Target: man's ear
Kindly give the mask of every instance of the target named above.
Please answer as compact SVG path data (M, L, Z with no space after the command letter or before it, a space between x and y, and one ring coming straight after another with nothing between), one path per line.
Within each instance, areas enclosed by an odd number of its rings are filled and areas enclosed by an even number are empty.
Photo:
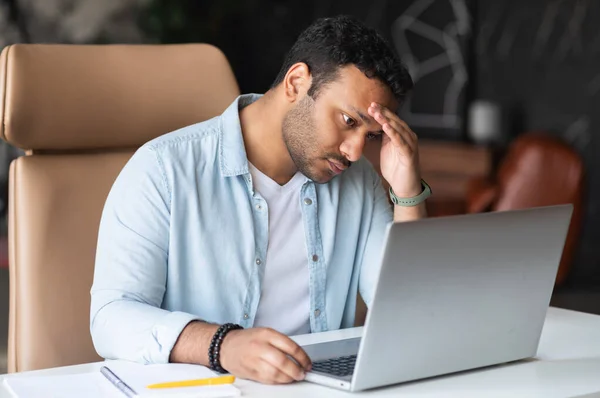
M300 62L291 66L288 70L283 81L283 86L286 99L290 102L294 102L306 95L311 85L312 77L308 65L304 63Z

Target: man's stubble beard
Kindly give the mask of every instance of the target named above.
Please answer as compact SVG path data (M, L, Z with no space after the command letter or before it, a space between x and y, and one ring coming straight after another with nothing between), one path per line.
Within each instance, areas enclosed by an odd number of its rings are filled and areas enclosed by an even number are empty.
M314 101L310 96L306 95L300 102L285 115L282 125L282 133L284 142L292 160L299 171L308 178L316 182L327 182L322 180L315 172L314 163L318 149L316 129L314 118Z

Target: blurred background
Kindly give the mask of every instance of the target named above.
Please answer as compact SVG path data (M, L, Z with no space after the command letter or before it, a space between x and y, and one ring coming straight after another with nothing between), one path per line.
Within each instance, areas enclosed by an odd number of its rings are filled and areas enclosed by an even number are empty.
M417 85L400 114L420 137L423 175L435 192L428 205L431 216L501 210L571 202L576 210L561 263L552 305L600 314L600 216L597 205L600 201L600 131L600 121L600 81L600 2L591 0L505 0L496 2L480 0L306 0L302 1L278 0L0 0L0 48L13 43L166 43L205 42L218 46L228 57L242 92L265 93L278 71L285 54L302 30L318 17L351 14L383 33L408 67ZM7 167L21 152L1 141L0 146L0 347L5 345L8 305L8 279L6 243Z

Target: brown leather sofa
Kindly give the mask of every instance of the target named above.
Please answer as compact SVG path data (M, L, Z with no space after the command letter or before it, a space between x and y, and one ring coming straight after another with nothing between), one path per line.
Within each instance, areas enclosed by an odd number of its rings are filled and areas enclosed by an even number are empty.
M556 285L563 284L570 270L580 234L583 213L584 167L582 159L569 145L557 138L541 133L529 133L521 136L514 141L499 166L497 174L493 181L482 179L475 179L470 182L467 197L467 213L475 213L489 211L501 211L571 203L574 207L572 218L556 280Z
M217 48L202 44L162 46L121 45L93 46L59 45L14 45L5 48L0 57L0 135L7 142L26 151L27 155L14 160L10 170L9 225L10 305L8 366L10 372L24 371L100 360L93 347L89 331L90 288L92 281L98 225L105 198L116 176L137 147L155 137L183 126L205 120L221 113L240 92L227 59Z

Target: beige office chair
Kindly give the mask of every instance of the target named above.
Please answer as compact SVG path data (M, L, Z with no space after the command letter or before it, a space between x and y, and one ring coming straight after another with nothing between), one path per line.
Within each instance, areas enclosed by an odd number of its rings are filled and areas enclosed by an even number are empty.
M10 307L8 367L10 372L24 371L100 360L93 347L89 330L90 289L92 281L98 225L106 196L116 176L137 147L155 137L183 126L199 122L220 114L238 94L239 90L228 61L220 51L212 46L199 44L162 46L122 45L93 46L57 45L13 45L4 49L0 58L0 136L9 143L27 151L27 155L14 161L10 171L9 234Z

